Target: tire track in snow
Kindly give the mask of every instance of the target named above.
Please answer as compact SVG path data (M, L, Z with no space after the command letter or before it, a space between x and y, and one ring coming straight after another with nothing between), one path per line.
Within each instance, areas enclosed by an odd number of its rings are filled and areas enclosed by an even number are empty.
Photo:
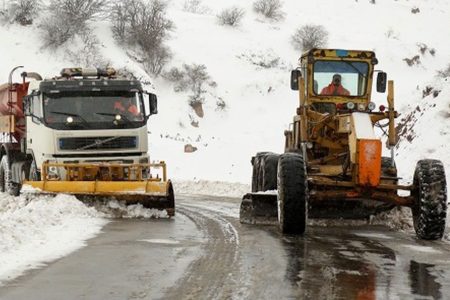
M220 213L199 208L194 205L184 203L178 205L177 211L191 219L204 234L206 238L205 243L202 247L203 252L199 259L193 262L189 267L183 278L172 288L168 290L166 296L167 298L200 299L230 299L234 298L237 283L235 279L239 277L239 236L238 232L232 223L220 215Z

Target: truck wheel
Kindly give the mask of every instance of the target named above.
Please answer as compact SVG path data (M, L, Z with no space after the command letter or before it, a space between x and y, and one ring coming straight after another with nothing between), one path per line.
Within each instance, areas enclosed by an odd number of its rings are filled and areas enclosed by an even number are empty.
M6 155L3 155L0 161L0 188L1 192L6 192L10 194L10 195L17 196L20 194L20 184L12 182L12 177L8 155L4 154Z
M413 220L415 230L418 238L428 240L434 240L441 239L444 233L445 228L447 205L446 178L442 161L428 159L418 161L414 175L414 190L411 192L415 202L412 208Z
M279 155L273 153L269 153L262 157L260 164L260 191L277 190L277 171Z
M306 228L308 197L308 190L306 168L306 164L301 154L291 153L285 153L280 156L278 164L278 215L280 228L283 233L298 234L303 234Z

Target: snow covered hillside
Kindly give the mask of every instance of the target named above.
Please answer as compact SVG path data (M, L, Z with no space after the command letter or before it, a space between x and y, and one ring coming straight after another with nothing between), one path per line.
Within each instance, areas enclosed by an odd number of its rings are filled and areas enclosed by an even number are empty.
M387 72L389 78L395 80L397 108L403 117L420 107L424 107L423 120L416 122L414 128L416 138L412 140L401 138L398 150L397 161L405 178L412 176L416 158L427 157L441 159L450 170L448 126L445 121L449 108L448 79L437 79L436 74L450 63L450 42L445 37L450 36L450 2L443 0L426 1L386 0L372 4L367 1L342 0L338 2L331 0L307 1L283 1L284 20L277 22L267 20L252 11L252 1L201 1L201 14L184 11L184 1L169 1L168 16L176 25L168 44L174 56L167 67L180 67L184 64L204 64L216 86L208 89L203 108L204 116L199 118L188 104L188 92L174 92L174 84L163 78L152 78L113 40L110 21L103 20L90 24L101 44L100 50L103 60L118 68L126 68L137 76L153 82L159 96L160 115L152 117L149 129L152 159L168 161L170 177L181 180L199 179L249 183L251 174L250 157L258 151L267 150L279 152L283 150L283 130L287 129L297 105L297 94L288 88L289 70L295 66L300 53L291 46L291 36L299 26L306 24L322 24L329 33L328 47L376 50L380 68ZM73 59L64 48L53 50L43 49L38 25L22 26L15 24L4 24L0 29L3 44L0 48L0 80L5 83L10 69L17 65L24 65L27 70L37 71L46 76L56 75L61 68L74 65ZM216 14L233 4L245 10L244 18L238 27L218 25ZM422 92L428 85L443 91L437 97L429 96L422 99ZM386 102L386 94L375 94L374 99L378 105ZM405 60L417 55L420 62L409 67ZM190 154L183 152L185 144L190 144L198 150ZM219 108L216 103L221 98L225 103L225 109ZM198 122L198 128L190 125ZM419 12L411 13L418 8Z

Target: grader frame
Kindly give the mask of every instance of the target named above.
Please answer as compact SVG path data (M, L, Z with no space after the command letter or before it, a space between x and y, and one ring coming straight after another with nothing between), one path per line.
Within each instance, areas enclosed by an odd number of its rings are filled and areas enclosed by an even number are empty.
M252 160L253 167L252 192L244 196L241 206L240 216L243 223L278 223L282 232L301 234L305 232L307 218L368 218L372 215L400 206L411 207L413 214L414 224L418 237L425 239L439 239L443 235L447 205L445 176L442 163L436 160L422 160L417 163L413 184L400 185L394 158L394 148L396 144L395 119L398 115L394 106L394 81L388 80L385 72L374 70L378 61L373 51L326 49L312 49L301 56L298 69L291 71L291 88L299 93L299 105L290 128L284 132L285 137L284 154L260 152ZM335 76L342 78L340 72L352 79L346 82L352 87L344 93L328 93L323 74L334 79L328 87L336 89ZM382 104L376 112L376 106L371 100L373 77L377 71L376 88L378 92L387 92L387 108ZM386 144L390 150L390 157L382 157L382 143L375 133L374 126L381 127L387 136ZM404 190L406 195L399 195L398 190ZM270 194L270 189L278 192Z

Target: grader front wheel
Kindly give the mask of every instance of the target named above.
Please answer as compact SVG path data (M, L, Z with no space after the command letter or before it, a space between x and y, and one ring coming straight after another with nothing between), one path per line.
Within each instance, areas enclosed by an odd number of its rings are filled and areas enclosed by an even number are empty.
M306 168L306 164L302 155L293 153L281 154L278 164L278 215L280 228L283 233L294 234L303 234L306 228L308 197L308 192Z
M412 208L414 227L418 238L428 240L437 240L442 238L444 233L447 208L447 200L446 179L443 164L438 160L419 160L416 166L414 177L414 190L411 194L415 197L415 202Z

